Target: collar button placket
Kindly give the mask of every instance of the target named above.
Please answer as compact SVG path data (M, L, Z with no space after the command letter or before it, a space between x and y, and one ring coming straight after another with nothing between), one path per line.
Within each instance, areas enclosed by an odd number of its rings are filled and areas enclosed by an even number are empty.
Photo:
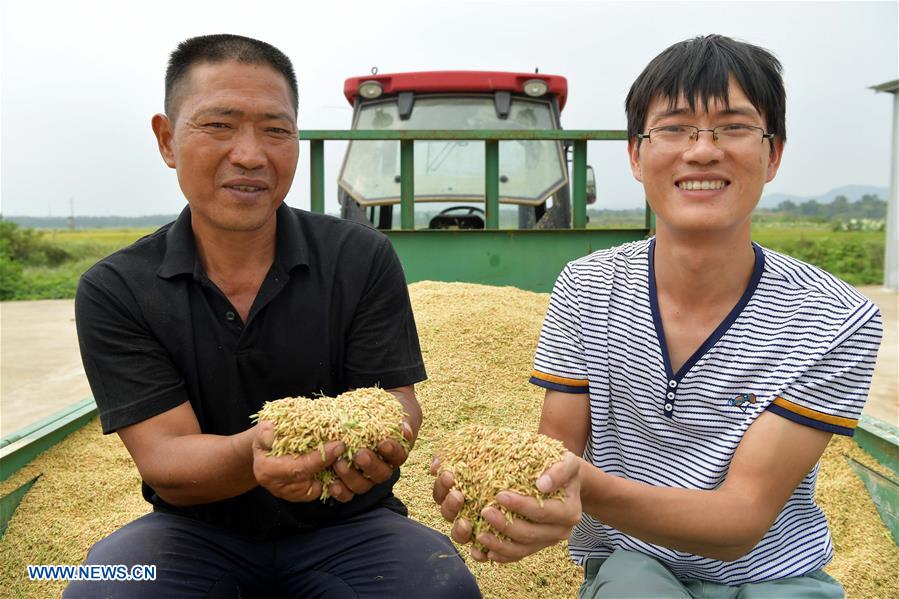
M675 389L677 388L678 383L673 377L667 381L667 385L664 389L663 394L665 398L665 402L663 407L665 416L669 418L673 418L673 410L676 397Z

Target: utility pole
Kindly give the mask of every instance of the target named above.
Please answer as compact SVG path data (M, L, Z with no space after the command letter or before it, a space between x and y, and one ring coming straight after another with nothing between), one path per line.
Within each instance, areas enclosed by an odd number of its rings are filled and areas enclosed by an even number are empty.
M74 202L74 198L70 198L70 214L67 220L68 228L70 230L75 230Z

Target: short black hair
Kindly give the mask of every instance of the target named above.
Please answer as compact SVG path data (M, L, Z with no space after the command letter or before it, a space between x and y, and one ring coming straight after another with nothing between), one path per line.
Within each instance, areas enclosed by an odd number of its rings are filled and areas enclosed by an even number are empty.
M232 34L215 34L193 37L181 42L170 56L166 72L164 109L169 118L174 118L176 93L179 85L187 76L191 67L199 63L218 63L233 60L244 63L270 66L284 76L290 88L292 104L296 115L298 108L298 86L293 66L289 58L277 48L265 42L251 38Z
M632 140L645 126L649 104L658 97L667 100L670 108L674 108L680 96L684 96L691 110L695 110L698 99L707 111L710 100L717 99L728 105L728 90L731 75L737 81L752 104L766 120L767 131L774 133L782 142L786 142L785 113L786 99L782 76L782 64L769 50L720 35L709 35L696 37L674 44L653 59L634 82L627 96L625 105L628 122L628 138Z

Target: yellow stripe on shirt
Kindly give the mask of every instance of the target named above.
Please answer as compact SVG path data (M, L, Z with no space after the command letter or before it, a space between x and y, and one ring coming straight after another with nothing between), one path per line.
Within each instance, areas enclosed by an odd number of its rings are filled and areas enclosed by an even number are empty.
M773 402L775 405L792 412L814 420L846 428L853 429L857 426L857 420L848 418L825 414L817 411L794 403L781 397L776 397Z
M531 373L533 377L546 381L574 387L584 387L585 389L589 387L589 383L587 380L573 379L562 377L544 373L535 370Z

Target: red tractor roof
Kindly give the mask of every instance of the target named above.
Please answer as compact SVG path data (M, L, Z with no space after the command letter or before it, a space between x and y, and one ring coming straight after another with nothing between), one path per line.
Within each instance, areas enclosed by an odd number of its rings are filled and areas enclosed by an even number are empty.
M561 76L538 73L522 73L475 71L430 71L428 72L417 72L371 75L349 78L345 81L344 94L351 105L355 105L359 85L366 81L376 81L382 85L385 95L408 91L425 94L430 93L450 93L507 91L521 93L525 82L534 79L540 79L546 82L548 86L547 95L555 95L558 99L560 112L564 107L567 97L567 80Z

